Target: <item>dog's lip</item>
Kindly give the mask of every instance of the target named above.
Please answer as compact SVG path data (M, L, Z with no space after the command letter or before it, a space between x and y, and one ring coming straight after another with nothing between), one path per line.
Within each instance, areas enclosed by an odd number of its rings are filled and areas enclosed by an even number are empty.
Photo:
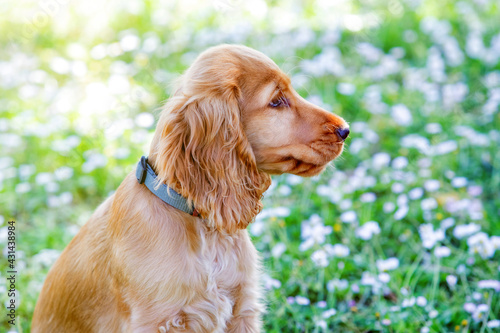
M324 159L323 163L317 164L320 165L325 165L329 163L337 158L342 154L344 147L344 141L340 142L336 141L338 142L333 142L325 145L327 149L315 148L310 147L315 153L319 155ZM303 161L306 162L307 164L307 161Z
M327 164L323 164L325 165L313 165L308 169L304 171L297 173L296 174L296 175L301 176L314 176L322 172L325 167L326 169Z

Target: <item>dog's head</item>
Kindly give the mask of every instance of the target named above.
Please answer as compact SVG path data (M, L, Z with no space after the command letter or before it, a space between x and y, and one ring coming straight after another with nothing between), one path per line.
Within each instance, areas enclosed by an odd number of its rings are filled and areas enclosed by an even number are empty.
M175 93L168 101L160 117L149 157L160 179L194 202L196 208L211 226L229 233L246 226L261 209L260 197L270 184L269 174L291 173L303 176L313 176L324 170L328 163L342 153L343 143L349 132L348 127L343 119L304 100L292 87L289 79L271 59L259 52L244 46L223 45L211 48L201 54L181 78Z

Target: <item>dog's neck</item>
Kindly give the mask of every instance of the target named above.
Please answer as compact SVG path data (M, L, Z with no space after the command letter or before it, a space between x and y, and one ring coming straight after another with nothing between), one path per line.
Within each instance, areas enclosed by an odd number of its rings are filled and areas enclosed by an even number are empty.
M171 177L167 185L193 203L195 208L204 219L209 227L216 229L224 233L229 234L241 229L245 229L253 220L262 208L261 198L271 184L271 179L270 175L262 171L258 171L257 177L261 180L254 184L240 184L240 189L236 192L227 191L223 193L215 191L204 192L193 186L197 182L194 180L188 185L189 179L184 185L177 177ZM157 159L161 158L157 151L157 146L154 139L148 159L151 166L161 165ZM175 166L176 160L168 161ZM232 212L226 209L231 206ZM190 191L185 191L190 188L193 189ZM194 168L200 167L198 166L191 166ZM155 171L160 172L157 168Z

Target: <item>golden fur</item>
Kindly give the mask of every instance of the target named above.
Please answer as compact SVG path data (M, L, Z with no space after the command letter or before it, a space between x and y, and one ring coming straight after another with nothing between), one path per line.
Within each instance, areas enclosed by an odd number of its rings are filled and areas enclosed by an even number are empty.
M336 134L336 130L348 126L342 119L305 101L293 89L287 76L281 72L274 62L261 53L243 46L223 45L208 50L201 54L178 82L178 89L165 106L161 114L149 155L149 161L161 180L194 203L200 217L191 216L164 203L136 180L134 171L129 174L114 194L101 205L67 247L49 272L36 306L32 326L33 333L85 332L260 332L260 317L263 307L260 301L258 255L245 229L262 208L260 199L271 182L269 174L291 173L308 177L319 173L343 150L343 139Z

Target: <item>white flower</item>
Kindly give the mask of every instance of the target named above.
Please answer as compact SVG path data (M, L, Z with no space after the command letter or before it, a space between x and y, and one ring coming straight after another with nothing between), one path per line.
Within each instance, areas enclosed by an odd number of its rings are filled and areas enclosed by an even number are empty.
M420 152L425 153L427 152L430 146L430 143L428 139L424 137L417 134L411 134L404 136L401 140L401 146L409 148L415 148L419 150Z
M342 210L348 209L352 207L352 200L348 199L343 199L345 200L341 200L339 204L339 208ZM349 214L347 214L346 213L345 218L351 217L357 215L355 214L357 213L353 212L349 212ZM355 220L351 221L353 222L357 221ZM349 223L351 222L347 222L345 223ZM352 214L354 213L354 215Z
M57 180L61 181L69 179L73 176L73 170L71 167L63 166L55 170L54 175Z
M458 148L458 145L456 141L452 140L448 140L440 143L430 148L433 148L427 152L431 155L444 155L450 153L454 151Z
M404 191L404 185L400 183L393 183L391 187L391 191L396 194L400 193Z
M406 205L402 205L404 206L399 207L399 209L395 212L394 217L395 220L400 220L404 218L407 214L409 211L409 207Z
M332 309L327 310L323 312L322 317L326 319L331 317L335 315L337 312L336 310L332 308Z
M391 159L389 154L384 152L380 152L375 154L372 156L372 162L373 168L377 169L378 170L389 165Z
M432 224L423 224L419 226L419 232L424 248L430 249L435 246L436 243L440 241L444 240L445 236L444 231L438 228L435 232Z
M446 77L445 70L445 64L442 58L441 53L437 47L438 46L434 46L429 49L429 54L427 62L427 68L429 72L431 79L435 82L441 82L445 81Z
M326 330L328 326L327 322L324 320L317 320L315 323L317 327L322 328L324 330Z
M154 123L154 117L151 113L145 112L138 114L135 119L135 123L140 127L147 128L151 127Z
M500 236L492 236L490 239L491 244L492 244L495 249L496 250L500 249Z
M438 123L428 123L425 127L426 132L432 134L436 134L441 132L442 130L442 126Z
M22 181L26 181L31 175L35 173L36 168L34 165L30 164L23 164L18 167L19 172L19 176ZM1 166L0 169L2 169Z
M419 199L423 196L424 192L422 188L418 187L409 191L408 194L409 198L413 200Z
M130 149L125 147L118 147L113 154L114 157L118 159L124 159L130 156Z
M250 227L250 231L252 235L256 236L260 236L264 231L265 227L265 223L261 220L256 219L256 221L251 224Z
M360 201L364 203L368 203L373 202L375 201L377 197L376 197L375 193L371 192L366 192L368 193L363 193L360 197Z
M430 210L434 209L438 207L438 205L437 201L433 198L426 198L421 201L421 206L422 210Z
M397 199L397 205L399 206L403 206L408 204L408 196L407 198L406 194L400 194Z
M330 280L327 284L327 290L331 292L332 292L336 289L340 290L341 291L347 289L349 285L349 283L347 280L343 279L332 279L334 280Z
M481 228L479 225L472 223L468 224L462 225L458 225L454 228L453 233L454 236L459 239L462 239L471 235L472 235L481 230Z
M385 318L381 321L382 325L387 326L391 324L391 320L386 318Z
M441 221L440 225L441 229L445 230L449 228L455 224L455 220L454 219L450 217L451 218L447 218Z
M109 93L118 95L122 94L126 94L129 93L130 89L130 83L129 79L126 75L118 74L114 74L109 77L108 82Z
M45 190L49 193L53 193L58 191L60 187L58 183L52 182L49 183L45 185Z
M435 248L434 253L435 256L439 258L445 257L449 257L451 255L451 251L448 247L444 246L440 246L440 247Z
M393 270L399 267L399 259L395 258L396 257L392 257L385 260L381 259L379 259L376 261L376 265L379 271L386 271Z
M454 84L447 84L443 86L442 92L443 100L443 104L444 108L448 109L458 103L462 102L466 96L469 90L468 86L461 82Z
M382 274L381 272L378 276L379 281L386 284L387 283L389 282L391 278L389 274L384 272Z
M380 228L377 222L373 221L370 221L363 224L363 225L356 229L355 233L357 237L364 240L368 240L372 238L374 234L380 234Z
M81 168L84 173L88 173L98 168L104 167L107 163L107 158L103 155L99 153L89 153L86 162L83 163Z
M479 304L472 315L473 320L476 322L481 321L483 318L483 313L488 312L489 310L489 308L487 304Z
M340 94L345 95L351 95L355 93L356 89L355 85L354 85L350 83L339 83L337 87L337 90Z
M473 292L472 297L473 299L477 301L481 300L483 295L481 294L483 293L477 292Z
M385 213L390 213L394 211L396 207L396 205L392 202L385 202L383 206L383 209Z
M412 121L412 115L410 110L403 104L396 104L398 105L394 105L391 109L391 115L393 120L398 124L402 126L407 126L411 125Z
M62 205L67 205L71 203L73 199L73 197L71 193L69 192L64 192L59 195L59 200L61 204Z
M433 310L429 312L429 318L431 318L432 319L437 317L439 313L437 312L439 311Z
M262 212L256 217L260 220L266 219L272 217L285 217L289 216L291 212L289 207L275 207L273 208L267 208L262 210Z
M473 254L477 253L483 258L490 258L494 255L495 251L495 247L489 239L487 234L483 232L480 232L468 238L467 243L469 247L469 253Z
M408 160L407 158L403 156L398 156L400 157L396 157L392 162L392 167L395 169L401 169L405 168L408 164Z
M123 50L125 52L134 50L138 48L140 44L140 38L137 36L132 34L128 34L124 36L123 36L120 41L120 45Z
M365 285L374 286L377 282L376 278L371 274L368 272L363 272L361 280L361 285Z
M473 303L465 303L463 307L464 309L467 313L471 313L475 312L476 308L476 305Z
M40 172L42 173L38 173L35 179L35 180L38 185L45 185L53 181L53 175L50 173L44 172Z
M296 185L301 184L303 182L303 178L299 176L290 174L291 175L287 175L286 180L288 184L293 186Z
M327 267L329 263L327 256L327 253L323 250L317 250L311 255L311 259L315 264L316 266L321 267Z
M492 320L487 323L487 327L492 328L496 328L500 327L500 320Z
M265 273L262 277L264 286L267 290L276 289L281 287L281 282L278 280L272 278L266 274Z
M43 249L37 254L32 257L34 263L42 265L46 267L49 267L57 260L61 253L60 251L52 249Z
M47 199L47 205L50 207L57 207L61 205L60 200L59 202L59 197L55 196L48 196Z
M452 179L451 184L452 186L456 188L460 188L466 186L467 184L467 178L463 177L456 177Z
M470 185L467 190L469 195L474 196L478 196L482 194L483 190L484 189L480 186L476 185Z
M28 183L20 183L16 185L15 192L20 194L29 192L31 189L31 185Z
M13 166L14 162L13 158L6 156L8 157L0 157L0 170L9 168L9 167Z
M295 302L300 305L308 305L310 304L310 300L308 298L300 296L296 296L295 298Z
M453 289L455 286L458 280L456 276L454 275L448 275L446 278L446 280L449 286Z
M320 301L315 305L319 308L325 308L327 306L327 302L325 301Z
M352 223L356 221L357 220L357 216L356 212L352 211L346 211L340 215L340 220L345 223Z
M496 280L483 280L478 282L478 287L481 289L493 289L498 292L500 291L500 281Z
M411 307L415 305L416 301L415 297L410 297L412 298L404 299L401 305L402 309L403 308Z
M440 183L438 180L430 179L424 182L424 186L425 190L429 192L433 192L437 191L440 187Z
M324 244L326 237L326 235L331 234L333 230L331 226L324 226L322 219L317 215L315 214L310 217L310 219L302 222L301 231L301 236L304 241L303 241L299 247L300 251L304 251L310 248L315 244Z
M416 304L421 307L425 307L427 304L427 300L426 298L422 296L418 296L416 299Z
M286 246L285 244L280 242L281 243L277 243L273 248L271 252L272 252L272 256L275 258L280 258L282 254L286 251Z
M61 57L55 57L50 60L50 64L49 65L51 69L55 72L59 74L66 74L69 72L70 68L70 63L65 59Z
M278 189L279 194L280 194L285 197L290 195L292 192L292 190L290 186L286 185L280 185Z
M340 244L331 245L329 244L325 244L324 248L328 255L341 258L346 257L350 254L350 251L348 247L344 245Z

